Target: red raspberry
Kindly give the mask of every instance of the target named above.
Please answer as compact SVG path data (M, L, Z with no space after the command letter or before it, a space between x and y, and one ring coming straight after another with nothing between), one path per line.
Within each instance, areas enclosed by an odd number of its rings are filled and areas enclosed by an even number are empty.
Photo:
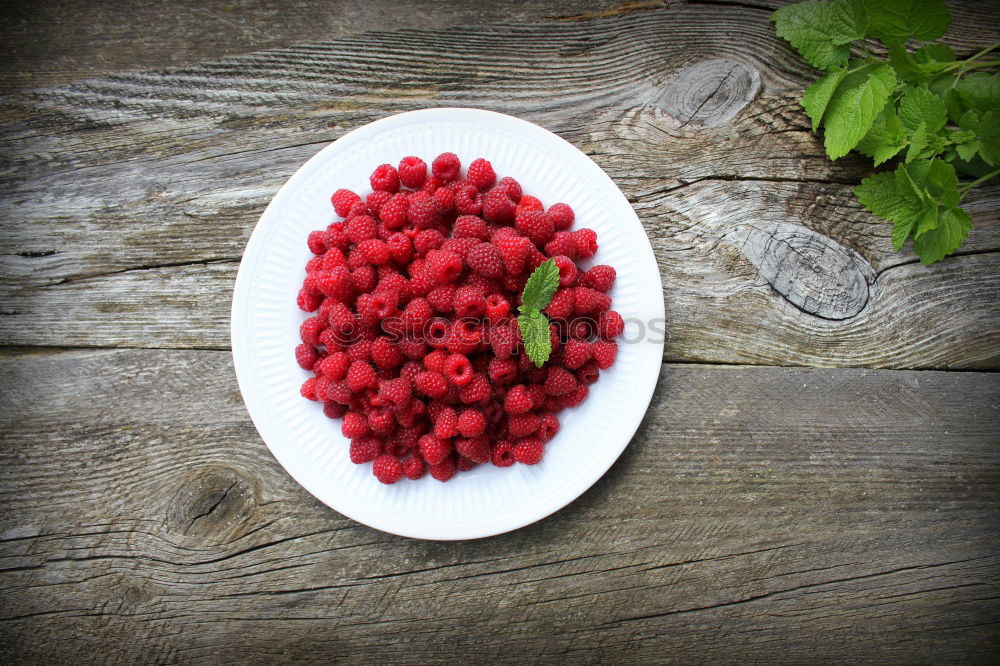
M297 304L300 309L306 312L312 312L317 310L321 305L323 298L321 295L307 292L304 289L299 292L297 299Z
M490 162L482 158L478 158L470 164L467 171L466 180L480 191L485 191L492 187L496 181L496 174Z
M302 343L295 348L295 357L297 362L300 367L306 370L312 370L316 362L319 358L319 354L313 345Z
M473 409L466 409L459 414L458 421L458 430L463 437L472 438L481 436L485 432L487 423L485 415L481 410Z
M482 209L482 213L484 218L492 223L509 225L514 219L514 212L516 203L511 198L506 189L498 185L486 192L483 198Z
M323 411L325 416L332 419L342 418L347 411L347 407L341 404L332 402L328 402L324 404Z
M353 204L360 201L360 197L352 191L345 189L339 189L331 196L331 201L336 213L341 217L347 217Z
M373 473L379 481L385 484L394 484L402 478L404 473L403 466L398 458L391 455L383 454L376 458L373 465Z
M522 212L529 211L545 211L541 201L535 197L528 195L523 195L516 208L515 217Z
M471 184L467 184L455 190L454 197L454 205L457 212L463 215L479 215L482 210L482 193Z
M365 200L368 207L375 216L379 216L383 205L392 197L392 193L387 191L381 191L377 190L367 195Z
M589 393L589 389L587 385L582 384L578 384L576 388L571 392L561 396L562 407L567 408L575 407L582 403L585 400Z
M591 350L590 346L587 342L576 339L571 339L566 342L562 352L563 364L568 370L576 370L582 366L591 359Z
M447 187L441 187L434 191L433 198L437 201L440 210L443 215L447 215L453 211L455 206L455 196L454 191Z
M418 456L414 455L410 455L402 461L402 466L404 474L409 480L418 480L423 476L426 470L426 467L423 460Z
M429 474L435 479L443 482L448 480L454 476L457 468L455 461L451 457L447 457L437 465L433 465L429 467Z
M471 321L465 320L452 322L447 338L447 342L446 346L449 351L463 355L467 355L477 350L482 341L482 332L476 324Z
M461 162L456 154L449 152L445 152L434 159L432 163L432 173L443 181L448 182L458 178L461 167Z
M572 258L577 258L577 248L572 233L563 231L555 232L553 239L545 244L545 253L549 256L554 256L563 255Z
M605 265L597 265L592 267L585 273L583 285L604 293L608 292L614 284L616 277L616 272L613 267Z
M374 369L366 361L356 360L349 367L346 377L346 382L349 389L354 392L360 391L366 388L378 388L378 381L376 377Z
M602 312L598 320L598 335L603 338L608 339L615 338L622 334L624 327L624 323L621 316L618 312L610 311Z
M331 247L323 257L322 265L321 267L323 271L331 271L338 267L347 266L347 261L343 252L343 251L335 247Z
M372 433L378 436L387 436L392 434L396 425L396 420L392 412L388 409L374 409L367 413L368 426Z
M470 250L474 247L479 244L479 240L475 238L447 238L441 247L441 250L453 252L461 258L464 259Z
M506 298L496 293L491 293L486 299L486 309L485 314L490 323L496 323L505 319L510 314L510 305Z
M545 394L556 396L564 395L574 390L578 384L575 377L567 370L561 367L549 367L545 380L544 387Z
M481 289L474 287L464 286L456 289L453 302L455 316L459 318L476 318L480 317L485 313L486 307L486 300Z
M454 307L454 299L456 289L454 285L442 285L436 287L429 292L427 296L428 301L434 310L441 313L448 313L453 311Z
M434 317L426 323L423 329L424 338L430 345L436 349L441 349L447 347L451 337L451 325L450 321L442 317Z
M577 275L577 268L572 259L564 255L558 255L552 258L559 270L559 286L566 287L573 285Z
M458 417L456 411L449 407L441 410L434 424L433 436L441 440L447 440L458 435Z
M575 217L574 213L571 207L564 203L556 203L549 208L548 213L554 225L556 230L561 231L569 229L571 227Z
M435 277L430 268L424 260L415 259L410 265L409 269L410 273L410 287L413 295L424 296L438 284Z
M406 306L402 314L405 327L411 333L418 333L422 331L426 323L433 315L433 311L430 305L426 299L417 297L410 301Z
M517 216L515 224L516 228L538 246L542 247L547 243L552 240L554 233L554 227L552 222L546 213L535 211L526 211Z
M307 238L307 245L312 253L315 255L321 255L325 253L327 249L326 238L326 231L311 231Z
M317 278L317 284L320 290L326 295L342 303L350 301L353 296L355 289L355 284L350 271L344 266L339 266L328 272L321 272Z
M508 433L513 438L524 438L534 433L538 430L540 423L540 419L538 415L532 412L516 415L510 415L508 419Z
M405 234L396 232L390 235L386 242L391 260L398 265L406 265L412 259L413 253L413 246L411 241Z
M398 173L401 183L410 189L419 189L423 184L427 174L427 166L425 162L418 157L413 156L403 157L398 166Z
M494 325L490 329L490 345L496 357L501 360L510 358L513 353L517 350L520 342L520 332L517 323L512 319L505 322L500 322Z
M430 228L440 220L443 214L442 207L436 198L432 195L422 191L418 191L409 195L408 206L408 219L411 224L420 229Z
M446 239L438 229L426 229L418 232L413 240L415 251L422 255L427 254L430 250L439 249Z
M616 359L618 348L617 343L612 340L598 340L591 344L591 353L599 368L603 370L610 368L614 363Z
M501 440L494 445L491 457L492 464L498 467L508 467L514 464L516 460L514 453L514 444L506 440Z
M352 271L359 268L366 267L371 265L365 255L361 253L359 249L356 246L350 250L347 256L347 266Z
M353 343L347 351L347 355L351 361L368 361L370 358L371 342L363 339L359 339Z
M327 397L330 401L339 403L345 405L351 405L355 400L353 394L347 386L346 382L333 382L329 387L327 391Z
M400 349L404 357L408 359L415 360L423 358L427 355L429 349L427 345L423 340L414 338L403 338L399 344ZM395 335L400 335L402 331L398 331Z
M575 307L575 301L574 290L571 288L563 288L557 290L545 311L552 319L559 320L564 320L572 315Z
M395 167L389 164L382 164L374 170L370 177L370 184L373 190L394 193L398 191L400 183L399 175Z
M558 419L553 413L545 413L540 416L539 426L536 435L542 442L550 441L558 431L560 426Z
M379 386L378 396L385 407L398 411L404 409L410 402L412 395L412 386L410 380L404 377L401 377L381 382Z
M456 439L455 448L460 455L468 459L477 463L489 462L491 454L490 447L486 439L482 437Z
M494 278L498 278L502 276L504 272L504 263L500 253L496 246L487 242L482 242L470 249L466 257L466 262L471 270L486 277Z
M367 420L364 415L359 412L353 411L345 413L341 426L342 434L349 439L360 438L368 435L368 429Z
M350 460L356 464L361 464L373 461L378 457L381 452L382 446L382 440L376 437L363 437L351 440L350 449Z
M442 349L436 349L423 357L423 366L429 371L443 374L444 372L445 364L449 356L448 352Z
M345 252L350 245L350 240L347 236L342 223L337 222L328 226L326 233L326 237L325 241L327 246L331 248L336 248Z
M439 439L429 434L421 437L418 443L419 453L429 465L437 465L447 458L452 449L450 443L446 440Z
M313 273L321 269L325 258L325 254L322 256L315 256L309 259L307 263L305 268L307 275L307 279Z
M514 454L516 461L523 464L532 465L536 464L541 461L543 454L544 446L541 440L537 438L527 438L518 441L514 448Z
M412 383L418 374L419 375L422 371L421 364L413 360L409 360L404 363L399 372L399 377L408 379Z
M424 181L424 183L420 189L428 194L432 194L445 185L445 181L437 176L433 175Z
M516 204L522 199L522 189L519 183L514 179L510 177L504 177L497 183L497 187L499 187L506 191L511 200Z
M391 369L399 367L403 362L403 356L399 346L386 337L380 337L371 343L371 358L378 367L386 369Z
M388 264L390 260L390 251L388 245L384 241L377 239L371 239L360 242L358 249L367 260L372 264L378 266Z
M350 218L345 225L345 230L348 236L353 243L358 244L365 240L377 238L377 224L373 217L363 215Z
M464 386L470 383L473 378L473 370L468 358L460 354L454 353L447 358L445 363L444 372L445 376L451 384L458 386Z
M391 198L381 206L379 213L380 219L386 226L389 230L399 229L405 226L409 218L409 195L405 193L398 193L391 196Z
M516 361L510 358L504 359L500 359L495 357L490 360L488 368L488 374L490 379L494 384L501 385L509 384L516 380L518 376L518 369Z
M321 361L318 366L318 371L324 376L333 381L339 381L344 379L347 373L350 364L350 360L347 354L341 351L337 351L332 353Z
M304 381L300 388L300 394L309 400L315 401L318 400L316 390L317 378L313 377Z
M581 258L588 258L594 256L598 249L597 236L593 230L585 228L571 232L576 250L576 257Z
M533 409L534 404L524 385L516 385L506 393L504 400L504 410L509 414L522 414Z
M416 391L433 399L438 399L444 397L448 391L448 383L444 376L439 372L427 371L421 373L414 378L414 386Z
M503 261L507 274L516 275L521 273L523 269L525 258L527 257L531 244L528 239L520 236L506 236L502 237L493 237L493 243L497 248Z
M568 331L571 338L582 340L588 340L596 334L596 321L590 317L584 316L574 319L569 322Z
M440 284L448 284L456 281L462 271L463 265L461 257L453 252L445 250L430 250L427 254L427 263L433 277Z
M578 382L589 385L595 383L599 377L599 368L596 360L592 359L582 365L575 373Z
M610 299L607 295L592 289L585 287L573 287L574 299L574 312L579 315L607 310L610 305Z
M489 240L490 233L486 223L484 220L474 215L464 215L457 218L454 224L452 232L453 237L458 238L475 238L484 241Z
M319 337L320 333L327 327L327 323L319 317L312 317L302 322L300 326L300 338L303 343L315 346L320 345Z
M353 203L346 217L348 220L354 217L361 216L370 216L371 212L368 208L366 203L360 199Z

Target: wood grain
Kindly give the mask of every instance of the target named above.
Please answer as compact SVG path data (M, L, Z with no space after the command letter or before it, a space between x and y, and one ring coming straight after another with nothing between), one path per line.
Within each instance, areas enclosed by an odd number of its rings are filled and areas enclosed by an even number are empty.
M461 656L474 661L581 663L739 660L797 662L819 653L850 661L984 662L996 649L1000 590L996 500L1000 485L998 375L983 373L799 369L666 365L645 423L613 470L579 500L552 517L508 535L473 542L431 543L393 537L356 524L313 500L284 473L258 439L238 396L228 353L207 351L85 350L21 352L0 358L0 503L0 641L24 662L205 660L217 663L281 660L437 663Z
M462 105L493 108L540 122L583 148L617 181L638 210L660 261L669 316L666 360L787 365L840 365L909 368L996 368L1000 357L1000 309L995 294L1000 243L1000 187L983 188L969 199L976 226L960 255L930 269L918 267L911 252L893 253L886 224L861 211L850 190L868 171L862 159L827 160L795 99L812 74L773 34L765 12L740 7L644 6L610 16L551 22L541 31L530 23L493 28L383 32L256 53L164 72L121 74L9 97L0 144L0 303L0 334L8 344L220 349L228 345L226 309L236 262L260 212L281 183L310 155L348 129L395 111L427 106ZM1000 30L956 9L956 34L986 39Z

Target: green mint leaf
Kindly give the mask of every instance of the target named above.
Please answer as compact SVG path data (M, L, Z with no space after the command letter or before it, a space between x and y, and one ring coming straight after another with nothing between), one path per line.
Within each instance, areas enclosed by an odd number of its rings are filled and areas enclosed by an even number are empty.
M924 234L937 228L938 224L938 215L940 203L932 199L925 203L925 207L917 220L916 227L914 231L914 240L918 239Z
M866 67L847 76L838 90L843 90L832 100L827 108L824 123L825 131L824 142L827 154L833 160L845 155L858 144L871 128L875 120L886 104L896 84L896 74L890 65L886 64L873 69Z
M971 217L962 209L958 207L940 209L937 214L937 223L935 228L914 239L914 250L924 265L930 265L942 259L960 247L965 240L972 226Z
M979 155L989 166L997 166L1000 161L1000 111L992 110L982 114L977 129L977 136L979 144Z
M862 3L848 0L839 0L835 2L824 2L817 0L809 0L801 3L785 6L773 12L771 19L775 24L777 34L791 43L804 59L815 67L825 69L845 64L850 57L850 42L863 38L867 27L867 14Z
M962 160L967 161L971 160L979 150L980 146L974 132L966 130L960 130L951 133L951 139L955 145L956 153Z
M559 270L555 263L554 259L548 259L540 264L532 273L525 285L522 295L522 312L525 308L529 309L542 310L549 304L559 284Z
M940 43L931 43L923 46L914 53L913 57L916 62L925 65L939 65L943 66L956 60L956 56L951 47L946 44Z
M897 183L897 172L883 172L864 179L854 190L860 202L872 213L894 223L892 237L894 249L900 250L914 227L922 209L922 202L907 185L907 190L902 190Z
M895 110L895 106L891 103L886 105L873 124L870 130L855 148L867 156L872 157L876 166L881 164L893 157L907 145L907 139Z
M965 76L954 84L954 90L961 104L968 108L974 109L982 113L987 111L1000 109L1000 74L991 75L983 72L975 72Z
M941 37L948 29L951 20L950 11L942 0L870 0L866 3L869 17L869 33L887 42L905 42L912 37L927 42Z
M801 103L812 122L812 128L814 132L818 130L826 109L838 86L847 75L846 66L834 69L814 83L805 91Z
M910 145L905 158L905 162L911 162L919 157L928 144L927 127L926 123L921 122L910 138Z
M944 101L926 88L907 86L900 100L898 118L911 137L922 124L926 134L931 135L943 128L947 119L947 111Z
M525 349L529 358L537 367L541 367L548 359L551 354L551 342L549 322L545 315L533 308L529 308L519 315L517 319Z

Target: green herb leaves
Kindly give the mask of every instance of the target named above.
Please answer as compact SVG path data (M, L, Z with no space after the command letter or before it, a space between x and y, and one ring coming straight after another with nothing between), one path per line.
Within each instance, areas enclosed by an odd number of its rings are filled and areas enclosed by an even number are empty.
M905 45L912 40L929 41L943 36L950 24L950 12L942 0L810 0L778 9L772 16L778 34L790 42L807 62L826 72L804 92L802 103L815 131L823 130L826 154L835 160L855 150L872 158L876 166L896 158L897 170L868 177L855 190L860 201L873 213L893 222L893 245L898 251L912 235L914 250L926 265L941 259L960 247L971 227L971 218L960 206L961 199L973 186L1000 174L1000 104L1000 75L971 69L995 68L1000 62L981 60L1000 45L991 46L960 62L950 47L939 43L924 44L911 53ZM871 55L862 39L877 38L887 45L888 59ZM966 185L959 185L957 170L978 179Z
M517 320L526 352L537 367L541 367L548 359L552 350L549 323L548 319L541 311L549 304L559 285L559 270L553 259L548 259L540 264L529 277L522 293L522 302Z

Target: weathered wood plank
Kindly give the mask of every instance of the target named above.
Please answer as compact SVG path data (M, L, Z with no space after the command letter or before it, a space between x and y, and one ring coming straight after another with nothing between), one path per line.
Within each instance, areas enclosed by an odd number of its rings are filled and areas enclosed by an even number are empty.
M28 351L0 357L0 568L0 640L22 661L261 661L284 659L434 663L448 659L599 663L627 657L636 662L727 660L806 661L819 652L850 661L985 662L995 652L1000 601L998 538L1000 375L985 373L843 370L666 365L645 423L620 461L593 489L561 513L514 533L477 542L427 543L392 537L355 524L318 504L284 474L259 440L239 401L228 353L206 351Z
M809 72L772 33L763 13L731 8L672 7L609 19L555 22L542 31L523 25L501 30L397 32L265 52L165 73L120 75L12 98L0 144L4 145L0 205L1 336L8 344L222 348L228 344L226 310L234 263L260 211L281 182L313 152L342 131L390 111L437 104L487 105L537 120L576 142L616 178L639 211L657 252L668 293L670 360L909 367L996 367L1000 347L996 337L995 258L954 258L932 269L894 266L914 261L912 253L892 253L887 226L860 210L848 185L866 173L860 160L827 161L793 98ZM977 226L963 251L982 254L1000 248L1000 188L992 187L970 200ZM412 54L438 54L416 67ZM720 20L733 28L724 34L716 30Z

